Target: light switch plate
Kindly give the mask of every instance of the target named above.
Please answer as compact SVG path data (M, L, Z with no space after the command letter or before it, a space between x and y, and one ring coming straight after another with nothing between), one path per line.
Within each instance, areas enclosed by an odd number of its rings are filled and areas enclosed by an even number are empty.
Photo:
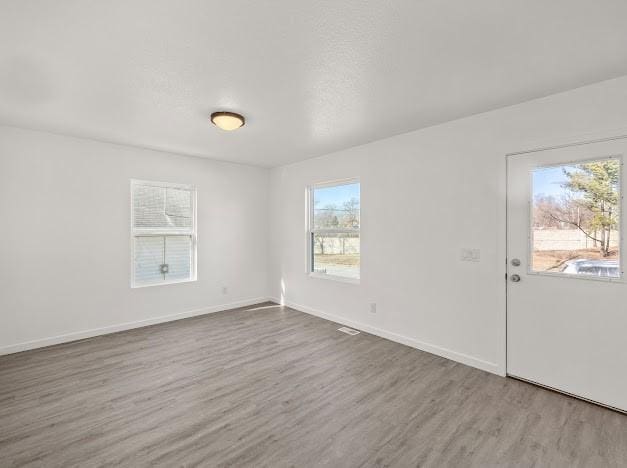
M464 261L475 262L479 262L480 260L480 249L472 248L462 248L461 251L461 260Z

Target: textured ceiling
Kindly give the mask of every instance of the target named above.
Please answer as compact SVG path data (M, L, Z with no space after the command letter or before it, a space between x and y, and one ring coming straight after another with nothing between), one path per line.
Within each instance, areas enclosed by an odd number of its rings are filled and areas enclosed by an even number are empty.
M200 0L55 0L0 0L0 123L9 124L182 153L263 166L277 166L403 132L627 74L627 1L623 0L329 0L218 1ZM213 127L207 118L213 110L234 110L246 115L247 126L229 134Z

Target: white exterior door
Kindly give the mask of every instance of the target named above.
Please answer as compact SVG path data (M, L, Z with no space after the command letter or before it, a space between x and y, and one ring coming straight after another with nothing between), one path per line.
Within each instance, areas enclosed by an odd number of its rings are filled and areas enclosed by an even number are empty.
M622 161L627 150L627 139L615 139L508 156L507 373L511 375L622 410L627 412L627 286L623 272L621 216L624 212L622 197L624 182Z

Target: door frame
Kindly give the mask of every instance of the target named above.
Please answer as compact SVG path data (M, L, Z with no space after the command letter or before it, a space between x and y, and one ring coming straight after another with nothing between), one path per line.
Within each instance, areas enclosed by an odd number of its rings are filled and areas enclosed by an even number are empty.
M505 377L514 379L534 385L565 395L619 412L627 415L627 411L554 388L540 383L509 374L508 363L508 296L509 280L508 276L509 266L509 221L510 213L508 208L509 204L509 169L511 158L528 154L552 150L586 145L627 139L627 129L623 128L619 130L596 133L590 133L579 137L563 138L564 143L529 145L527 149L505 153L505 250L504 254L505 262L505 330L504 334L505 338L504 349L505 353L504 360ZM621 251L623 251L623 229L625 225L622 215L620 219L621 239ZM621 189L627 181L622 180L625 175L624 168L621 172ZM627 282L627 277L624 272L620 282ZM621 272L625 265L621 257ZM621 199L626 193L621 191ZM621 164L625 163L625 159L621 159Z

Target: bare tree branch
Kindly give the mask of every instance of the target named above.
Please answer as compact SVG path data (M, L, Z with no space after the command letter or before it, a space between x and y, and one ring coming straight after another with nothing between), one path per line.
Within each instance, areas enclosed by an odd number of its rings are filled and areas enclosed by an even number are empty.
M550 217L559 222L566 223L574 226L580 230L582 232L589 238L594 241L602 243L604 242L596 238L584 230L579 224L572 221L561 219L557 217L551 213L548 213Z

